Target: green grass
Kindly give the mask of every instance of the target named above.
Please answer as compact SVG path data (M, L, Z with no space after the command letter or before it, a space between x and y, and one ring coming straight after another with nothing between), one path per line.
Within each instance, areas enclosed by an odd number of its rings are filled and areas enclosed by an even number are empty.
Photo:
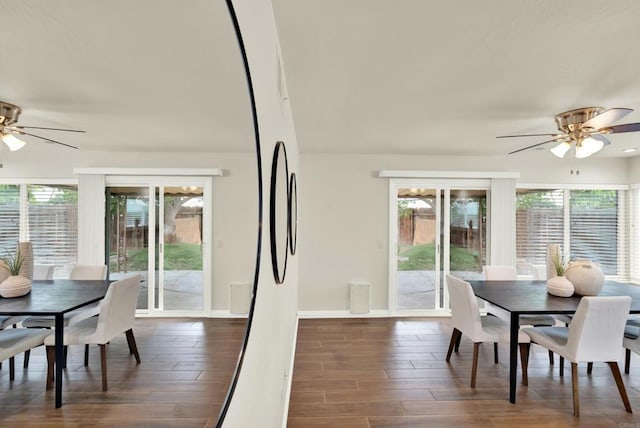
M398 271L423 270L435 270L435 244L430 244L423 244L405 247L400 249L398 256L407 258L407 260L398 261ZM450 248L450 270L469 271L475 271L479 270L481 265L478 260L478 253L470 250L452 245Z
M165 244L165 261L164 270L202 270L202 256L199 244L178 243L172 244ZM147 270L148 266L148 251L145 247L141 249L129 249L127 252L127 271ZM115 260L111 259L110 268L113 272L116 270ZM115 257L114 252L111 257Z

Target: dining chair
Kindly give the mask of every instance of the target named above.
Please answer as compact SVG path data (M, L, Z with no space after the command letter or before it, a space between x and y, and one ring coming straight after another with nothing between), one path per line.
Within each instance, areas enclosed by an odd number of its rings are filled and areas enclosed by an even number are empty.
M15 377L15 355L23 352L27 352L33 348L42 345L46 337L51 334L51 330L41 329L10 328L0 331L0 362L9 359L10 373L10 380L13 381Z
M54 272L55 265L51 264L35 264L33 268L33 280L52 280Z
M124 332L126 337L130 353L134 355L137 363L141 363L133 332L133 327L138 296L141 280L141 275L135 275L113 282L109 287L100 307L98 317L91 317L70 325L64 329L63 342L65 346L80 344L85 345L96 344L100 347L101 355L102 391L107 391L108 387L107 380L107 343L116 336ZM48 366L46 389L52 389L55 354L55 337L50 336L45 339ZM89 363L85 360L85 367Z
M640 317L631 315L627 319L624 332L623 345L625 349L625 373L629 375L630 369L631 351L640 354Z
M502 281L512 281L517 280L517 272L515 267L511 265L486 265L482 267L485 280ZM520 315L519 320L520 326L551 326L555 325L555 319L550 315ZM510 313L494 305L487 305L487 312L510 323ZM553 352L549 352L549 360L550 364L554 364Z
M579 416L579 399L577 366L579 362L604 362L608 364L627 412L632 413L630 404L617 362L623 342L623 335L627 317L630 309L631 297L627 296L589 296L581 299L572 321L568 327L546 327L526 328L521 330L530 337L532 342L544 347L560 355L560 367L562 372L564 358L571 362L573 405L573 416Z
M479 347L482 342L505 343L510 343L510 331L509 324L497 317L481 316L477 300L469 283L447 273L446 282L449 293L453 330L446 358L449 363L453 351L456 350L462 336L466 336L474 342L471 378L470 388L475 388L476 383ZM527 371L530 340L528 336L520 332L518 338L520 345L520 352L522 368L522 383L528 385Z

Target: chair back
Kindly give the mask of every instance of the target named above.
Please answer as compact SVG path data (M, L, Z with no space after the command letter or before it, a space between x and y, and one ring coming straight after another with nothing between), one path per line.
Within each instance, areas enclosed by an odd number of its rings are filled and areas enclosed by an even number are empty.
M621 352L624 330L632 299L628 296L590 296L582 298L570 325L567 346L570 358L577 362L600 362L617 361Z
M138 296L141 282L141 275L134 275L111 283L100 307L95 336L103 343L124 332L132 328L134 323Z
M52 280L55 266L51 265L35 264L33 268L33 280Z
M449 298L453 327L457 329L474 341L479 337L482 331L482 326L478 304L477 300L469 283L447 273L446 282L449 294Z
M73 280L102 280L106 279L107 269L106 265L90 265L76 264L72 269L70 273L69 278Z
M487 265L483 267L483 272L485 280L516 280L517 278L516 267L509 265Z
M532 264L531 267L533 278L535 280L547 280L547 266L545 265L538 265Z

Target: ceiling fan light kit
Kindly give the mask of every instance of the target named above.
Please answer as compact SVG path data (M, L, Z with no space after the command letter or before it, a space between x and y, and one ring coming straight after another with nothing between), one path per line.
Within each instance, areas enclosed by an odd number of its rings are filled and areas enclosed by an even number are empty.
M20 150L27 144L15 135L25 135L37 138L45 141L49 143L53 143L76 149L79 148L74 146L24 131L24 129L37 129L83 133L86 131L68 129L40 127L18 126L16 124L22 111L21 107L0 100L0 138L7 146L12 151Z
M624 108L585 107L564 112L556 115L555 119L558 129L562 133L548 134L532 134L499 136L496 138L527 137L535 136L540 137L546 136L551 138L546 141L532 145L510 152L509 154L515 153L543 145L552 142L561 143L551 149L552 154L562 159L571 148L575 146L575 157L580 159L588 157L596 153L611 142L603 134L609 134L640 131L640 123L633 123L617 125L612 124L633 111L632 109Z

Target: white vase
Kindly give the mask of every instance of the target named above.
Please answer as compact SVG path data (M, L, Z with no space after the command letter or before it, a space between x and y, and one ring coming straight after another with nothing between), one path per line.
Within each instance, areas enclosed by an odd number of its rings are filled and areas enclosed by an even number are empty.
M549 244L547 247L546 264L547 270L547 279L550 279L556 276L556 270L554 260L562 260L562 257L559 244Z
M570 263L565 272L567 279L572 282L575 290L575 293L582 296L591 296L598 295L602 289L604 284L604 275L599 265L589 260L578 260Z
M19 275L11 275L0 284L0 296L7 298L18 297L23 296L27 294L31 291L31 280L28 279Z
M555 296L564 297L571 297L574 293L574 287L570 280L563 276L555 276L547 280L547 289L548 293Z

